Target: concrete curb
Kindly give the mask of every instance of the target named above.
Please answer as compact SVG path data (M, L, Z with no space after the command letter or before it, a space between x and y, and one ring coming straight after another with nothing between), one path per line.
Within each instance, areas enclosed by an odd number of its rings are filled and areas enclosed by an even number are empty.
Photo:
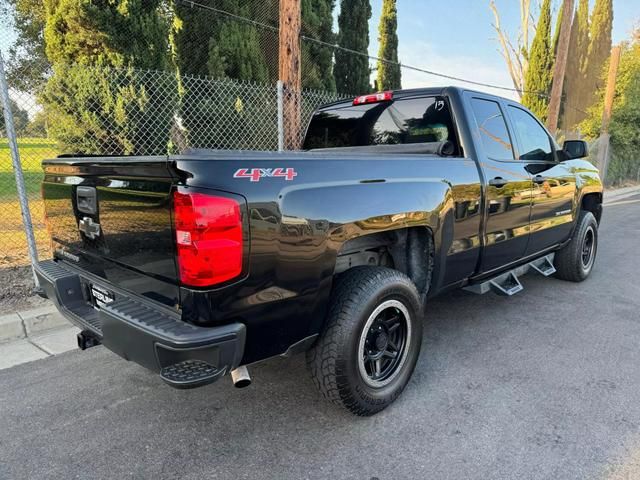
M628 187L604 191L604 204L610 203L635 195L640 194L640 186L635 186L631 187Z
M0 342L17 339L25 337L25 332L21 317L16 313L9 314L0 316Z
M68 321L61 315L53 305L48 305L39 308L12 313L0 316L0 344L4 342L28 337L32 335L40 333L61 327L70 325Z

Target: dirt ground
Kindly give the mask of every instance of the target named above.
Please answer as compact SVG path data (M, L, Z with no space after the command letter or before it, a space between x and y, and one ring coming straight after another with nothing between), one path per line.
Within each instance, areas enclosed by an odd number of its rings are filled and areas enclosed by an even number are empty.
M30 266L26 265L14 266L16 265L9 265L6 259L0 259L0 316L14 311L35 308L46 304L46 300L41 298L34 294L34 282L32 272Z

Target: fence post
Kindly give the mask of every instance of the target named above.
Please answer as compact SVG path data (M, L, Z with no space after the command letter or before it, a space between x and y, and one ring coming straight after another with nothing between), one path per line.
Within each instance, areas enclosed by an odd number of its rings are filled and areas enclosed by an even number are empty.
M278 151L281 152L284 150L284 114L283 110L284 106L284 101L283 96L284 94L283 83L280 79L277 82L277 117L278 139Z
M21 211L23 224L26 236L30 261L36 289L40 287L34 270L34 266L38 259L36 245L26 191L17 140L10 103L8 91L8 87L5 74L2 54L0 52L0 97L4 112L5 128L11 154L17 190Z

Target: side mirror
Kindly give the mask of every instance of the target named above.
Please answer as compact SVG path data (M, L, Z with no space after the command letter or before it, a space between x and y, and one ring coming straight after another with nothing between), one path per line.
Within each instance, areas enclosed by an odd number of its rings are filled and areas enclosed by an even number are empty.
M584 158L588 156L588 145L585 141L581 140L566 140L563 145L563 151L569 159L575 159Z

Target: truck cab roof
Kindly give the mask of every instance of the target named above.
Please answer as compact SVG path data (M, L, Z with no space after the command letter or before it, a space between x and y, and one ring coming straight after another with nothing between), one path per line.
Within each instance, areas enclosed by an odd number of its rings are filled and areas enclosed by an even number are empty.
M391 90L394 100L399 99L409 98L417 96L449 96L453 94L460 96L462 96L464 92L468 92L480 94L484 96L491 97L505 101L514 101L507 98L481 91L457 86L441 86L439 87L426 87L407 89ZM335 108L341 105L347 105L353 103L353 97L326 104L320 107L316 110L319 112Z

